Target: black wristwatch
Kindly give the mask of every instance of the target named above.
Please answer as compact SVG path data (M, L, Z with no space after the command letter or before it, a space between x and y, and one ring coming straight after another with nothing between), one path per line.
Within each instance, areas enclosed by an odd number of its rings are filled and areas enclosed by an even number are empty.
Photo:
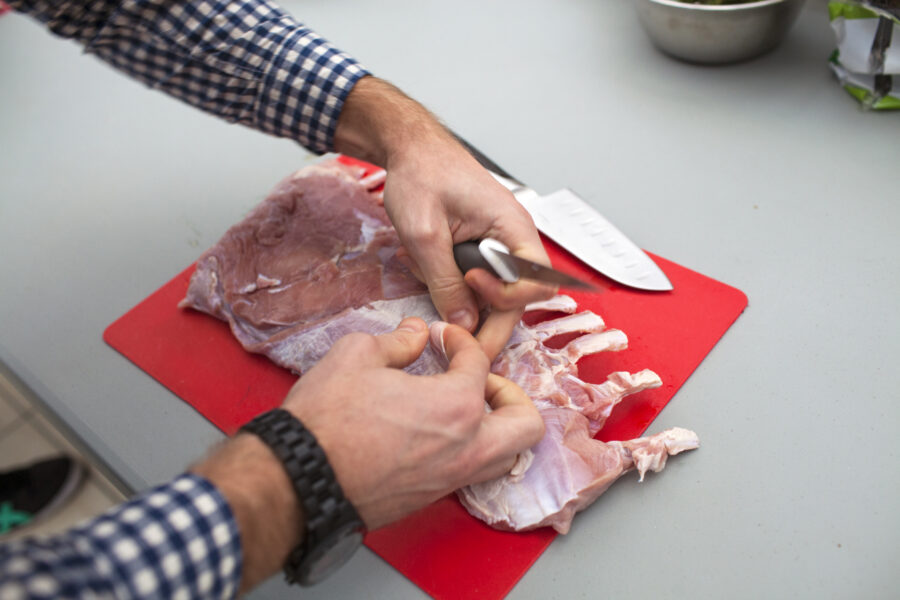
M364 523L351 503L346 499L324 452L311 432L292 414L282 409L274 409L255 418L240 429L255 434L269 446L282 463L293 485L304 513L305 528L302 542L290 554L284 567L287 582L309 586L323 580L345 563L360 546L366 531Z

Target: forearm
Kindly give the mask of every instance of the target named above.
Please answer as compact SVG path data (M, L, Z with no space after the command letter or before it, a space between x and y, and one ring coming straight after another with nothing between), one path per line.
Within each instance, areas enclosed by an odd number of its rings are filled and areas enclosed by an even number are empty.
M317 153L333 150L334 131L346 97L358 79L368 72L355 61L277 6L264 0L91 0L10 0L12 7L41 21L55 34L79 41L86 50L154 89L158 89L228 121L240 123L273 135L293 139Z
M346 99L339 118L334 138L334 146L337 151L389 169L389 163L404 160L419 152L437 152L443 140L454 146L452 136L433 114L390 83L369 75L358 82Z
M204 460L192 468L192 471L211 481L226 499L235 517L240 534L243 559L240 590L245 592L275 573L282 567L290 551L300 543L303 522L297 496L282 465L268 447L254 435L243 434L227 442Z

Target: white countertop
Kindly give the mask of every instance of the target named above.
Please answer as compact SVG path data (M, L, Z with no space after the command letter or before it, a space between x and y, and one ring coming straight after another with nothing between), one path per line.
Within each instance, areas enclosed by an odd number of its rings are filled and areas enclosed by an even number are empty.
M750 297L749 307L651 426L651 432L678 424L698 431L704 447L672 461L666 471L642 484L626 476L576 519L571 534L557 539L509 595L513 599L625 598L892 597L900 563L900 435L900 336L897 309L900 290L899 113L864 113L833 79L825 63L834 43L823 2L809 2L786 43L764 58L729 67L705 68L675 62L657 52L642 33L629 3L616 1L502 2L325 1L291 2L292 12L422 102L504 168L543 192L571 186L644 248L741 289ZM0 358L133 487L168 480L221 436L217 429L101 341L102 329L193 261L285 174L313 159L295 144L229 125L127 79L14 13L0 18ZM334 578L302 594L306 598L421 598L424 594L366 549ZM274 580L255 596L278 597L284 585Z

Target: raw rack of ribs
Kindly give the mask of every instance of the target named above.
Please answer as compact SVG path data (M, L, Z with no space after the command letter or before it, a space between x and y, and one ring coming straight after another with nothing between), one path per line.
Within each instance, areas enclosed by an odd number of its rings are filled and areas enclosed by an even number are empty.
M200 257L182 306L201 310L227 322L233 333L247 351L264 354L274 362L301 374L315 364L341 336L358 331L379 334L393 330L404 317L417 316L430 323L439 318L424 287L395 256L400 243L382 205L378 185L384 181L384 171L363 178L363 169L328 161L302 169L281 181L265 199ZM593 502L614 480L631 469L660 471L669 456L700 445L695 433L677 428L634 440L604 443L593 439L616 404L627 395L661 384L653 371L611 373L603 384L589 384L577 378L577 360L585 355L624 348L628 340L623 332L608 328L597 314L578 310L572 298L559 296L528 309L562 312L570 315L530 325L521 322L491 369L519 384L534 401L546 423L546 435L536 447L521 456L510 474L495 480L472 485L457 491L461 501L470 513L499 529L524 530L550 525L565 534L575 513ZM430 346L407 370L418 375L444 371L444 359ZM544 344L556 335L581 333L558 351Z
M578 313L575 301L568 296L557 296L549 301L530 305L527 311L550 310L571 314L529 326L522 322L515 330L508 344L492 364L492 371L513 381L523 388L538 408L546 426L545 436L529 455L522 456L510 474L495 480L468 486L458 491L459 498L470 513L498 529L526 530L549 525L561 533L568 533L574 514L589 505L623 474L636 468L642 481L646 470L658 472L664 468L667 457L700 446L695 432L679 428L670 429L649 437L620 442L603 442L593 439L615 407L625 396L662 385L659 376L647 369L636 373L613 372L603 384L586 383L577 377L577 360L589 354L623 349L628 345L625 333L615 329L607 329L601 317L590 311ZM573 333L580 334L558 350L544 344L553 337Z

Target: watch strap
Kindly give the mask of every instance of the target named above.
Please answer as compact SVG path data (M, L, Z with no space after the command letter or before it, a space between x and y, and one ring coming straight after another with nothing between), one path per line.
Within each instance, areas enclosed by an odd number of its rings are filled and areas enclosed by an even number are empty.
M258 416L243 426L240 430L255 434L272 450L281 462L290 479L303 511L304 523L303 542L291 552L285 566L285 573L290 583L305 583L301 575L305 570L300 567L304 559L334 532L351 524L358 524L359 530L364 530L364 525L356 510L346 497L323 450L313 434L295 416L283 409L277 408Z

